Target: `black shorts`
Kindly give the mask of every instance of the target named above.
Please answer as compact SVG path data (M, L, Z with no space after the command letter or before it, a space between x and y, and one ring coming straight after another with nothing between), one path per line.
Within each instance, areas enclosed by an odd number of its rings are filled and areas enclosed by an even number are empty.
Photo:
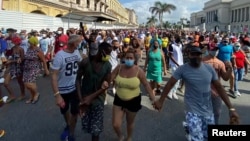
M138 96L130 100L126 101L123 100L118 97L116 93L113 104L122 108L122 109L126 109L131 112L137 112L142 108L141 103L141 95Z
M72 115L77 115L79 111L79 99L77 93L77 91L75 90L71 92L66 94L61 94L62 98L63 98L65 103L65 107L64 108L60 108L61 113L64 114L69 110L69 105L70 107L70 111Z

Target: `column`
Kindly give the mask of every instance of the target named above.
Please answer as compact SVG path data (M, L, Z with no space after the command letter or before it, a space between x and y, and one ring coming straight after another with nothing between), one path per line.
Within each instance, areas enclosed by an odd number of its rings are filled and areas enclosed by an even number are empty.
M92 10L94 10L95 5L95 1L93 0L89 0L90 6L89 8Z

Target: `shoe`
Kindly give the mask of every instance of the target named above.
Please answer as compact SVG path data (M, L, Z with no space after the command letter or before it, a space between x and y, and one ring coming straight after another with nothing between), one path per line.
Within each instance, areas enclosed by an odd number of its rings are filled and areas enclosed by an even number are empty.
M179 91L183 94L184 94L184 92L183 88L178 88Z
M0 83L4 83L5 78L4 80L4 78L0 78Z
M171 94L170 92L167 96L168 99L172 100L173 96L172 92Z
M234 96L241 96L241 95L239 91L234 91Z
M104 102L104 105L107 105L108 104L106 99Z
M176 93L173 93L173 98L177 100L178 100L178 95L177 97Z
M184 120L182 123L182 124L185 131L185 136L187 140L187 141L191 141L191 137L189 133L189 129L187 124Z
M0 138L4 136L5 134L5 130L0 130Z
M116 93L116 89L114 88L116 87L112 88L112 92L115 96Z
M67 127L69 126L65 127L63 132L62 133L60 137L61 140L64 141L67 139L68 139L69 135L69 127Z
M36 104L39 100L40 95L41 94L37 93L37 97L36 95L31 103L33 104Z
M72 136L67 136L69 137L65 140L68 141L75 141L75 138Z

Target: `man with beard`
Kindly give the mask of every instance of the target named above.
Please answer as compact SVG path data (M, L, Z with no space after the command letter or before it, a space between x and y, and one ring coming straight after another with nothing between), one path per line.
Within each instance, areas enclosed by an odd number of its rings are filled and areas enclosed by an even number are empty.
M185 84L185 92L184 96L185 110L185 117L187 125L187 129L189 140L196 141L201 141L206 140L208 136L207 133L208 125L214 124L214 120L212 103L211 96L211 83L215 87L225 104L228 108L230 117L230 120L234 119L239 124L239 117L235 109L232 105L223 87L220 82L216 73L213 67L208 64L202 63L202 52L200 48L194 47L190 47L188 57L190 62L183 65L176 69L176 70L168 82L165 86L162 94L159 100L153 103L154 107L159 110L162 109L164 101L171 89L179 79L183 80Z

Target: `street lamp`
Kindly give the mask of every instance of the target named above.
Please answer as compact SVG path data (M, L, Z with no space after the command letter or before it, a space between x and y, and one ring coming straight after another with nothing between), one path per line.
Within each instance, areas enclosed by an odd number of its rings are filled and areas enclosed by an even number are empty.
M70 19L72 11L72 3L74 2L70 1L70 7L68 17L68 30L70 27Z

